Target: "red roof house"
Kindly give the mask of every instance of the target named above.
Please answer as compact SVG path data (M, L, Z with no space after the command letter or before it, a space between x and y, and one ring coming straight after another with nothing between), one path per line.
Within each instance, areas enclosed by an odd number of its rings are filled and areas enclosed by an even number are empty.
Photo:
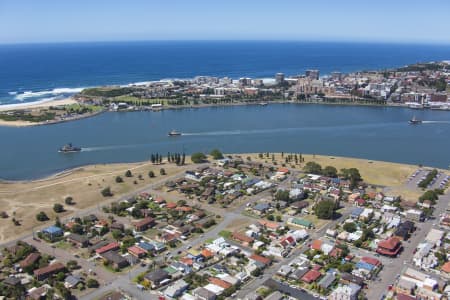
M361 260L366 263L370 264L377 267L381 265L381 263L378 259L370 257L362 257Z
M117 242L113 242L106 245L96 250L97 255L98 254L102 254L109 251L117 250L121 247L120 246Z
M249 258L255 261L257 261L267 266L271 263L271 260L270 259L256 254L252 254Z
M400 240L396 237L392 237L386 240L383 240L378 243L378 247L376 251L377 253L388 256L396 256L400 251L402 247Z
M146 251L134 245L127 249L130 254L136 257L140 258L146 255Z
M135 226L136 231L144 231L154 226L155 224L155 220L151 217L147 217L139 221L134 223L134 228Z
M318 271L314 270L310 270L300 279L304 282L308 283L308 284L316 281L321 275L322 274Z

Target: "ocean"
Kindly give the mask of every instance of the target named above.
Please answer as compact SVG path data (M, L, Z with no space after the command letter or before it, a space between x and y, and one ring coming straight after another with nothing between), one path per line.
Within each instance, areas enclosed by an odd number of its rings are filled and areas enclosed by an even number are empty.
M78 92L85 87L116 84L124 85L131 83L171 78L190 78L200 75L205 75L236 78L243 77L273 77L275 73L282 72L288 75L303 74L306 69L319 69L322 75L335 71L345 72L391 68L419 62L445 60L450 59L450 46L429 45L315 42L274 41L154 41L150 42L122 42L0 45L0 105L64 98Z

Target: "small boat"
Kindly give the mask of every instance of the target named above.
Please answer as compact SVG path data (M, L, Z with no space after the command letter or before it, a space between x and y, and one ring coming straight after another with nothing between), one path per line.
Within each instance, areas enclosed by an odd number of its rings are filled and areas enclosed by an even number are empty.
M169 132L168 135L168 136L172 137L173 136L179 136L183 135L179 132L175 130L173 130Z
M409 124L413 125L417 125L422 123L422 120L415 119L417 118L414 116L413 117L410 121L409 119Z
M261 106L266 106L269 104L266 102L262 102L258 104Z
M69 143L59 148L58 152L64 153L79 152L83 149L79 147L77 147L72 145L72 143Z

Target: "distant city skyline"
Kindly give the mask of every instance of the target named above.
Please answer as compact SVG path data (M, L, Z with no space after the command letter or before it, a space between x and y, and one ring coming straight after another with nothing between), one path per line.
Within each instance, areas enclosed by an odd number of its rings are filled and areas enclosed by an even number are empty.
M369 42L429 43L446 44L450 43L450 20L447 15L450 10L450 2L445 0L413 1L402 0L396 1L379 0L374 3L366 3L354 0L332 1L296 1L292 0L272 1L242 1L232 0L218 3L204 0L184 1L179 0L165 1L152 1L136 0L132 1L80 0L75 1L29 0L0 0L0 43L26 43L102 41L177 40L291 40Z

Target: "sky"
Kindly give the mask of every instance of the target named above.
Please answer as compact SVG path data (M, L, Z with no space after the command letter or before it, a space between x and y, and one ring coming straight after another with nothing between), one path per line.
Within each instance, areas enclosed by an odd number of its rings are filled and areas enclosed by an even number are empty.
M324 41L346 41L418 43L450 43L450 0L308 0L229 0L225 1L203 0L32 0L0 0L0 43L30 43L92 41L161 40L301 40Z

